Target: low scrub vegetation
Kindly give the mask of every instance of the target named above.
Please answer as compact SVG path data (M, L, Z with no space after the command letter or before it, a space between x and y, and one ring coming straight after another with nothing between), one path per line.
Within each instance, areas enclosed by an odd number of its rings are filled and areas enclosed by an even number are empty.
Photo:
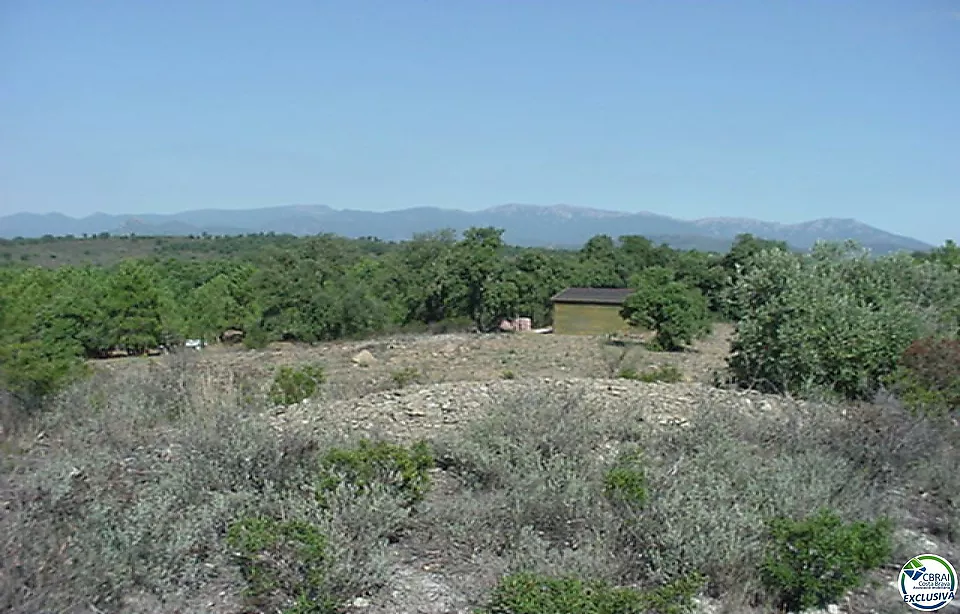
M358 491L365 491L375 486L388 488L405 506L411 506L422 500L430 487L430 477L428 472L434 465L434 457L426 441L420 441L408 448L382 441L373 442L362 438L353 448L332 448L321 456L317 498L324 502L326 495L343 486Z
M226 542L233 551L242 574L248 585L244 593L250 605L270 611L287 604L291 595L296 595L294 605L285 611L289 613L334 612L338 604L324 593L328 560L326 535L315 525L301 521L280 521L255 517L245 517L229 525Z
M205 264L125 262L112 269L0 269L0 401L5 409L0 487L0 610L18 613L45 611L197 611L220 599L225 611L333 612L355 597L376 594L390 575L389 543L414 552L442 552L446 562L473 570L460 589L487 612L685 612L698 590L745 609L820 607L871 581L871 569L916 554L916 545L898 541L896 529L910 526L955 546L960 543L960 436L951 423L960 400L960 276L953 248L924 256L871 257L853 246L822 245L804 255L743 239L724 257L682 254L631 238L596 238L573 255L507 250L496 229L471 229L460 242L444 234L389 248L316 237L293 249L270 252L258 268L247 262ZM414 324L468 319L476 329L521 311L543 319L550 293L565 285L620 286L632 278L650 281L629 300L623 315L656 333L660 349L682 350L708 327L707 307L737 321L726 377L735 386L805 398L761 413L725 393L686 416L688 426L661 425L559 388L504 396L481 418L423 441L397 442L372 436L351 440L272 421L271 410L316 396L326 377L318 365L289 366L256 386L183 352L114 369L88 368L83 363L118 346L134 353L196 333L201 339L226 326L246 326L247 339L319 341ZM659 382L679 382L683 373L669 365L643 372L623 370L624 348L604 375ZM412 367L392 373L398 389L423 377Z
M273 404L285 406L295 404L312 397L317 393L324 380L323 368L318 365L303 365L298 367L288 366L281 366L275 375L269 393L269 399Z
M397 388L404 388L412 384L420 383L423 379L423 373L417 367L409 366L402 369L395 371L391 374L391 378Z
M231 612L260 603L291 612L314 612L379 585L384 577L383 548L410 512L387 483L358 490L346 484L327 484L326 505L320 507L305 487L328 477L320 471L325 451L342 449L334 442L291 431L276 432L261 416L263 406L246 404L228 372L214 373L184 357L172 357L165 364L121 373L100 372L56 398L30 431L35 434L6 441L7 449L17 449L0 467L0 492L8 506L0 515L0 611L26 613L45 611L201 611L213 600Z
M628 413L609 413L570 391L517 392L476 423L428 442L401 444L373 438L347 442L294 429L275 430L229 372L215 373L186 356L120 373L101 372L75 385L38 418L30 435L8 440L0 490L8 504L0 518L0 610L23 613L80 607L103 612L197 610L216 600L228 611L332 612L357 596L373 596L390 576L389 542L420 552L440 552L448 565L463 563L473 570L457 588L486 611L563 611L563 604L601 613L614 606L637 612L686 611L691 596L701 590L735 604L763 609L828 600L869 577L869 569L916 553L887 539L920 494L936 514L910 509L928 533L957 544L960 525L957 435L930 418L913 415L896 405L849 407L845 416L821 406L797 405L785 414L744 417L727 406L704 406L689 417L696 427L654 426ZM811 558L790 554L806 544L830 555ZM809 518L809 509L829 508L831 516ZM443 495L434 492L436 470L443 474ZM831 573L841 566L851 575Z
M839 600L845 592L862 585L864 573L883 565L891 556L891 525L885 518L872 523L857 522L845 523L837 514L825 509L814 516L800 520L785 518L775 518L770 521L771 551L764 560L761 570L764 583L781 605L791 611L824 607Z
M693 598L701 587L701 580L696 577L682 579L660 588L644 591L628 588L618 588L601 581L586 581L571 577L552 578L528 573L518 573L503 578L498 584L488 605L480 610L481 614L643 614L655 612L659 614L684 614L693 611L694 603Z
M868 576L870 570L910 551L891 551L890 529L909 515L898 490L908 482L912 495L937 493L937 509L951 509L952 523L960 519L942 480L960 486L956 476L947 477L940 469L960 462L955 433L942 431L937 423L915 418L894 406L850 408L845 416L818 405L796 405L788 415L754 415L748 419L727 407L704 407L690 418L695 427L649 428L625 416L600 415L576 396L558 394L515 398L462 435L440 444L439 464L461 480L461 493L436 503L421 522L431 547L485 563L496 574L532 574L522 578L568 578L604 582L606 586L655 588L696 575L705 579L707 593L766 612L797 600L833 600ZM810 542L825 550L817 568L810 559L782 557L783 551ZM939 511L923 517L924 529L938 534ZM809 509L828 508L830 516L808 519ZM836 566L845 566L839 580L830 580ZM527 597L532 607L540 607L536 597Z
M673 383L679 382L683 380L683 373L677 366L667 364L652 369L638 372L635 368L624 368L619 372L618 377L622 379L626 379L650 383L658 382Z

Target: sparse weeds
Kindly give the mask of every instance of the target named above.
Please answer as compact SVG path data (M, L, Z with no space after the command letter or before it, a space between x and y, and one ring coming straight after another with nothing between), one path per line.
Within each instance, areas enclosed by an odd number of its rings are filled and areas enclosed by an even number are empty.
M391 373L391 378L397 388L404 388L412 384L419 383L423 380L423 374L420 369L412 366L409 366Z
M639 381L647 383L661 382L668 383L675 383L683 381L683 373L679 368L671 364L665 364L646 371L639 372L633 368L624 368L619 371L618 378Z

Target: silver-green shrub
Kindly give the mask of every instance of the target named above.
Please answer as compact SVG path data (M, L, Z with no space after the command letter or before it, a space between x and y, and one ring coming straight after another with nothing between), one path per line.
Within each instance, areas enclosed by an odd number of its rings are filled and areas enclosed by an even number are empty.
M737 279L726 298L741 315L728 364L732 379L739 385L767 391L802 395L825 394L852 399L872 399L884 377L893 372L901 355L914 339L926 336L956 336L960 308L960 274L936 262L920 262L905 253L875 258L851 241L841 245L821 243L805 256L771 249L757 254L746 272Z

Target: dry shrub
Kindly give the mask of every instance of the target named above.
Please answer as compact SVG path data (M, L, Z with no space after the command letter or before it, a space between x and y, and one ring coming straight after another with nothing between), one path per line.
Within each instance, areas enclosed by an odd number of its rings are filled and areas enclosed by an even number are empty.
M12 612L67 611L92 612L205 610L212 601L216 611L237 611L244 583L223 540L230 522L245 515L260 514L318 523L316 506L302 488L311 482L324 443L293 432L278 432L260 415L261 406L243 404L228 372L217 372L178 355L140 368L103 371L60 396L44 414L25 452L9 459L0 477L6 508L0 508L0 610ZM333 594L343 597L359 586L371 586L380 575L377 545L382 539L384 524L397 521L382 497L373 491L362 501L355 497L334 504L320 525L327 535L334 563L329 572Z
M765 598L755 572L768 546L764 532L767 522L774 517L801 519L811 510L828 507L848 521L867 521L889 516L895 522L910 523L910 495L929 488L935 478L930 468L957 466L958 450L933 423L916 420L896 408L861 405L844 410L830 406L797 405L780 414L750 417L719 407L704 408L691 422L696 426L649 434L643 445L657 461L650 469L650 503L626 534L636 553L637 575L666 580L695 569L709 577L712 592L756 603Z
M434 501L420 525L421 536L433 547L463 560L480 560L499 573L519 571L602 580L623 586L659 586L696 572L708 577L708 592L736 604L770 607L771 596L760 582L758 570L770 548L769 521L776 517L802 519L812 510L829 507L847 522L872 521L886 516L902 524L917 524L910 511L917 492L938 493L937 505L949 505L958 479L944 474L960 463L954 436L893 406L837 406L785 403L782 410L749 416L719 400L696 411L688 426L661 427L601 414L576 395L546 394L503 399L501 406L470 430L439 445L441 466L461 484L450 497ZM642 452L644 481L625 484L642 485L645 497L637 496L635 505L617 505L604 493L604 484L634 449ZM953 489L935 484L946 477Z
M463 434L437 442L438 462L464 486L453 496L433 503L420 527L436 545L462 557L486 556L489 564L504 570L532 569L545 573L573 571L586 576L607 579L616 577L617 558L602 537L616 521L604 499L604 472L608 460L617 454L611 445L618 427L609 417L591 409L577 393L559 391L542 394L523 394L503 400L486 419L472 426Z

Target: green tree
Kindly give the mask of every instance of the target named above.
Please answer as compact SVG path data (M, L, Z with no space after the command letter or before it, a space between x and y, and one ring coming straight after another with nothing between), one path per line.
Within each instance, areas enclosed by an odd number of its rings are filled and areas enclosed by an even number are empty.
M455 315L456 304L463 294L463 284L457 275L457 268L454 256L454 249L457 242L455 233L450 229L438 232L418 234L410 241L403 243L391 259L393 285L401 292L397 299L402 306L401 324L420 322L428 323L441 321Z
M627 298L620 314L633 326L646 328L656 332L656 345L662 350L677 351L710 331L709 314L706 301L700 291L676 280L674 272L664 267L652 267L633 278L631 286L637 290Z
M187 316L189 333L206 341L215 339L225 330L232 328L244 330L249 327L256 318L258 313L249 284L250 269L245 269L220 273L191 292L187 300Z
M588 240L578 254L579 264L576 276L576 285L588 287L622 287L624 283L624 271L617 248L612 238L606 235L597 235Z
M117 346L136 353L141 353L162 343L164 330L161 312L161 293L159 281L145 263L130 260L121 263L111 277L107 285L107 292L103 300L104 310L113 343Z
M78 269L66 267L56 272L57 293L38 309L38 320L44 340L49 343L71 346L79 344L79 352L89 357L101 357L111 348L111 336L102 302L107 282L107 277L102 270L89 267Z
M489 227L485 228L471 228L465 231L463 238L455 247L455 264L457 273L464 286L464 307L466 312L478 328L482 330L491 324L491 315L485 310L489 305L488 294L502 270L502 262L500 258L500 251L503 246L502 235L504 230Z

